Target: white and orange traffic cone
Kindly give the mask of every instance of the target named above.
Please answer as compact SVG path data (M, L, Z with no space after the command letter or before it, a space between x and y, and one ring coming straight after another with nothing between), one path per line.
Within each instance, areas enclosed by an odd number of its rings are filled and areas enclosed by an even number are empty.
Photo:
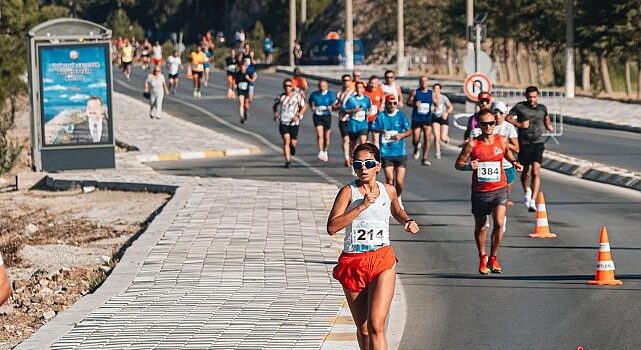
M603 226L600 231L599 247L596 266L595 279L588 282L589 285L622 285L623 282L615 279L615 267L611 255L607 230L605 226Z
M547 217L545 202L543 193L539 191L537 198L536 224L533 233L529 234L529 237L536 238L554 238L558 236L554 233L550 233Z

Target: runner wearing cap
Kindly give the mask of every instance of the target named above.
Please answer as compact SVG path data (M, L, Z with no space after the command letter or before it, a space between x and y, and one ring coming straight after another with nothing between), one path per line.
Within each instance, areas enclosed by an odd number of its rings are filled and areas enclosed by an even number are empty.
M398 103L394 95L388 95L385 99L385 110L380 113L376 118L372 126L372 130L374 134L374 142L376 146L380 148L381 153L382 165L386 178L386 183L394 186L402 207L401 195L404 187L404 179L406 171L407 156L404 139L412 134L412 130L410 124L406 115L396 107Z
M331 236L345 228L344 248L333 271L333 277L341 283L357 330L357 338L360 349L387 349L387 341L385 331L385 324L394 294L396 276L395 267L397 260L393 250L390 245L389 230L390 215L404 226L405 231L414 234L420 231L418 224L410 218L400 205L394 187L376 181L376 177L381 168L381 159L379 149L369 142L358 146L353 153L353 166L359 177L339 191L328 218L327 231Z
M472 190L471 201L475 224L474 234L480 259L479 268L479 273L487 276L490 272L499 273L503 272L497 257L502 237L507 204L507 186L506 175L502 166L503 158L514 165L517 170L521 171L523 167L515 158L511 151L505 138L494 134L494 127L496 123L495 117L489 109L483 109L477 113L477 121L482 131L478 137L473 137L462 149L455 163L455 168L462 171L467 170L473 172L472 179ZM485 246L488 217L492 213L493 223L490 257L487 256Z
M468 123L466 131L464 133L464 144L470 140L470 137L475 137L481 134L481 130L478 126L477 113L475 113L468 119ZM487 109L491 108L491 103L492 99L489 92L481 92L478 96L477 106L478 106L480 110Z
M508 113L508 108L503 102L497 101L492 104L492 110L496 118L496 124L494 128L494 133L505 137L508 141L508 146L513 154L519 154L519 148L517 129L511 124L505 121L505 119ZM504 159L503 166L506 176L507 183L508 205L514 204L509 199L512 187L512 183L516 180L517 173L513 165Z

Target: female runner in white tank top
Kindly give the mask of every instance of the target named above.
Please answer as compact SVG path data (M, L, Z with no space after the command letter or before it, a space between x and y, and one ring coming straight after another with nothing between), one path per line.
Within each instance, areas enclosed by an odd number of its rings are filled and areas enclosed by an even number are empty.
M353 154L353 166L358 176L357 180L339 190L328 219L327 230L330 236L345 228L344 249L332 274L342 284L357 330L357 337L360 349L380 349L387 348L387 341L385 333L385 323L394 293L396 276L394 268L397 260L390 245L389 232L389 219L392 215L398 222L403 224L405 231L415 234L419 231L419 226L400 206L394 186L380 183L376 179L376 175L381 169L380 152L376 146L369 143L358 145Z

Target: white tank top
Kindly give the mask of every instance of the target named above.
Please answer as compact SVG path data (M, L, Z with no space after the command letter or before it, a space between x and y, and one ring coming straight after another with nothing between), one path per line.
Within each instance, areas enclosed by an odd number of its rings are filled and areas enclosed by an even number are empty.
M391 214L391 200L383 184L377 181L380 193L376 200L347 226L345 232L344 248L343 251L349 253L357 253L373 251L377 249L390 244L389 233L389 222ZM355 181L350 184L352 194L350 203L346 211L348 211L360 205L364 197L359 190Z
M395 82L393 82L393 83L389 85L385 84L386 83L381 84L382 89L385 95L394 95L398 101L399 96L398 94L398 90Z

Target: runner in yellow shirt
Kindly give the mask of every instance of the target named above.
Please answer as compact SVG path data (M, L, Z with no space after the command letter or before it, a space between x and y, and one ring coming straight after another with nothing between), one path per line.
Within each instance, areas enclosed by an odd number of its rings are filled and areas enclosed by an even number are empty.
M190 52L191 68L194 89L193 94L194 97L201 97L201 79L204 73L204 63L206 62L207 58L205 54L202 50L200 46L197 46L195 51Z
M122 69L126 79L130 81L131 67L133 61L134 49L129 40L125 38L124 41L124 45L121 50L121 59Z

